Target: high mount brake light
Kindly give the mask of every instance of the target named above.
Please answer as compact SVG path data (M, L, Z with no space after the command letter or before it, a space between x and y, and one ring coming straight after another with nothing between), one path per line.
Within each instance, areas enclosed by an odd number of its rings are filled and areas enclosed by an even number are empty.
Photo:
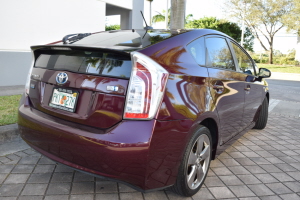
M154 118L158 108L162 100L168 76L168 72L162 67L157 63L147 56L138 52L134 52L130 54L132 58L133 67L129 84L126 99L124 115L124 119L150 119Z

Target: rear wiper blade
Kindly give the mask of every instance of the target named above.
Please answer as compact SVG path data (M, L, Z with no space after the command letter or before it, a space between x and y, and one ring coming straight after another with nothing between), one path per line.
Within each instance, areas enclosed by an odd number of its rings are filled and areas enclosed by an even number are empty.
M80 40L86 37L91 35L91 33L79 33L77 34L70 34L65 36L62 41L63 41L63 44L70 44Z

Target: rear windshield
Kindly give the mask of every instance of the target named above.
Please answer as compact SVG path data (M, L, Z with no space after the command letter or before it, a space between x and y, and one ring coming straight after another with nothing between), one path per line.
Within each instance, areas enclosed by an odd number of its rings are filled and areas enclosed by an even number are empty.
M35 67L40 68L44 68L54 70L63 70L82 73L93 74L116 77L121 78L130 78L131 70L132 67L130 57L121 54L98 52L77 50L73 50L71 51L58 51L53 52L47 51L47 53L43 53L36 59Z

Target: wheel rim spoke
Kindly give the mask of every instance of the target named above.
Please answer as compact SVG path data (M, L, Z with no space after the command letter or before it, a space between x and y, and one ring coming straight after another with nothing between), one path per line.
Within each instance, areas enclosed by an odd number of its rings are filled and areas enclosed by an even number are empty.
M204 171L202 167L201 166L197 168L197 182L200 182L202 179L204 175Z
M203 148L204 137L202 136L200 136L197 142L197 146L196 155L200 155L201 152Z
M188 186L191 188L195 187L193 185L195 178L195 177L197 173L197 171L196 166L192 166L192 169L190 173L187 178Z
M190 156L189 154L188 165L194 165L196 161L197 157L196 154L191 151Z
M201 153L200 156L202 159L202 160L206 160L206 157L207 159L210 153L210 147L208 144L208 147L207 145Z

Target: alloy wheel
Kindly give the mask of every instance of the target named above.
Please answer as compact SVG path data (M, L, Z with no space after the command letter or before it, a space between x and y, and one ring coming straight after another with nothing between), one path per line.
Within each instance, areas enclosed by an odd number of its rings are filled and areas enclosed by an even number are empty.
M211 149L209 137L205 134L201 134L197 139L193 145L189 155L187 166L187 169L186 178L188 186L190 189L194 189L198 188L200 184L204 181L205 176L207 173L210 160L210 155Z

